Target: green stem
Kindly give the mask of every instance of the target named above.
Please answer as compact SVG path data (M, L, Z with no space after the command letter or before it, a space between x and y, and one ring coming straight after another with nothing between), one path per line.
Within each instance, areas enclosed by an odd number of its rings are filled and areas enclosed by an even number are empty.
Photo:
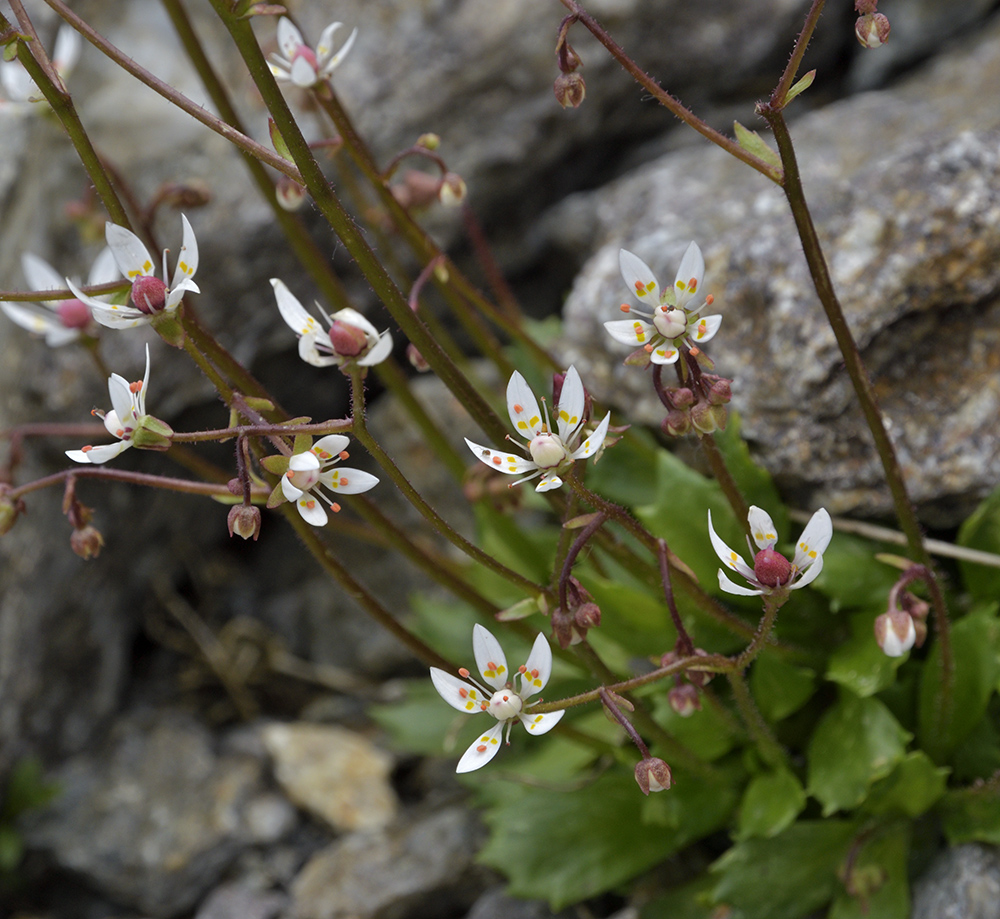
M69 477L98 479L106 481L115 481L189 494L231 498L232 495L226 484L206 483L103 467L78 466L55 473L22 485L8 492L9 497L14 500L26 494L63 482ZM259 489L254 492L255 497L266 498L268 491Z
M736 517L737 522L741 524L746 534L751 535L748 519L749 508L736 481L732 475L724 457L712 435L699 433L699 443L708 462L713 475L722 490Z
M727 674L732 690L734 701L750 734L757 743L762 758L773 767L787 766L787 755L762 716L753 699L743 672L739 669L734 669Z
M779 110L784 107L786 95L793 83L810 40L817 25L826 0L813 0L811 8L808 12L802 29L798 37L785 69L770 99L771 106Z

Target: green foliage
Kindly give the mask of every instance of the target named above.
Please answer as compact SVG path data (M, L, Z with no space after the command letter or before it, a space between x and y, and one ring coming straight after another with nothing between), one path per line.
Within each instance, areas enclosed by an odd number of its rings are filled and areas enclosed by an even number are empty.
M899 815L915 818L929 810L942 796L945 792L948 769L936 767L924 752L917 750L909 753L889 775L874 784L864 806L866 811L881 815Z
M829 659L825 678L848 689L859 697L871 696L890 686L895 680L897 670L907 657L890 658L882 652L874 638L874 622L878 612L862 612L850 615L851 638L834 650Z
M838 890L827 919L908 919L910 912L909 887L907 877L907 860L910 838L909 824L897 822L865 841L852 864L843 889Z
M748 505L756 505L766 510L772 518L780 538L787 540L789 536L789 524L787 512L769 473L753 461L747 444L741 435L741 419L736 411L731 411L725 431L716 431L713 436L725 460L729 470L740 489Z
M963 524L958 532L957 543L964 547L1000 554L1000 488L997 488L982 502ZM1000 568L991 567L960 560L959 565L966 588L974 598L986 601L993 601L1000 597Z
M772 652L765 651L755 661L750 671L750 685L756 704L766 719L773 722L781 721L802 707L813 694L815 687L815 673L809 668L788 662Z
M745 792L740 806L737 839L746 839L754 836L771 837L785 830L805 807L806 795L799 780L788 770L782 768L759 774L752 779Z
M23 813L43 807L57 796L60 791L58 784L47 781L44 777L41 764L36 758L28 757L17 762L9 775L0 803L0 878L16 870L22 858L24 849L22 838L16 827L16 821Z
M882 550L870 542L849 534L835 533L823 557L823 570L813 585L831 599L831 611L863 608L884 611L888 594L898 576L898 571L875 559L875 554Z
M949 841L953 846L968 842L979 842L1000 845L1000 789L995 781L986 784L948 792L939 806L943 827Z

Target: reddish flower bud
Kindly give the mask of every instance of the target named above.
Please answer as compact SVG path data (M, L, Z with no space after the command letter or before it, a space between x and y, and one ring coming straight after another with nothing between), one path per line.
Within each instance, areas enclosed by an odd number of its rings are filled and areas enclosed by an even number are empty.
M227 488L232 495L239 496L243 494L243 485L241 481L238 477L234 477L227 481Z
M334 319L329 332L331 344L335 352L342 357L355 357L368 348L368 341L364 330L356 326Z
M713 405L723 405L729 403L732 398L731 380L725 379L718 379L711 387L708 396L709 402Z
M698 688L688 682L674 687L668 693L668 702L673 711L681 717L689 717L701 708Z
M686 408L692 406L696 400L693 391L687 387L681 387L670 391L670 396L672 401L676 408Z
M883 652L889 657L898 657L902 655L914 646L917 637L914 621L910 615L898 609L888 611L877 617L874 626L876 641Z
M855 11L860 15L875 13L877 9L877 4L878 0L855 0Z
M713 432L719 427L714 409L715 407L706 402L700 402L691 409L691 423L699 432L708 434Z
M762 584L772 588L788 583L792 573L790 563L784 556L772 549L764 549L757 553L754 562L754 571L756 579Z
M430 366L419 350L412 343L407 346L406 353L407 358L413 368L419 372L423 373L430 370Z
M635 779L644 795L648 796L650 792L658 792L670 788L672 781L671 771L666 762L659 758L647 756L638 763L635 768Z
M922 621L927 619L930 611L929 605L926 601L922 600L909 591L904 591L899 598L900 607L917 621Z
M252 537L256 541L259 535L261 524L261 515L259 509L252 505L237 505L232 507L228 515L227 523L230 536L239 535L245 540Z
M164 309L168 289L165 283L157 277L143 275L138 277L133 283L131 294L132 303L143 313L151 314L158 313Z
M291 212L299 210L305 202L307 195L306 189L298 183L282 174L278 179L275 188L275 194L278 204L285 210Z
M73 530L70 539L71 547L75 554L84 559L90 559L98 556L104 544L103 538L99 531L93 526L89 524Z
M661 424L661 429L663 433L669 436L679 437L687 434L690 430L692 425L690 413L686 411L678 410L673 410L666 416Z
M82 329L90 325L92 318L90 308L78 299L67 299L59 302L56 311L61 323L67 328Z
M577 627L585 632L587 630L598 627L601 621L601 611L597 604L592 602L587 602L578 607L574 614L574 622Z
M871 49L878 48L887 41L890 30L890 25L886 16L880 13L862 15L856 22L855 31L858 40L862 46Z
M585 81L579 73L572 72L570 73L561 73L554 82L553 89L556 99L563 108L579 107L584 100L586 92Z

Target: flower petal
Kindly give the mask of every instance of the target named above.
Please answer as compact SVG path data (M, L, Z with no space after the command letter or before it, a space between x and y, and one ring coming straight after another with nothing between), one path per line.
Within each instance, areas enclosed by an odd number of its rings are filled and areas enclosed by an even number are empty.
M444 700L454 708L462 712L473 714L481 711L481 703L486 702L480 690L473 685L452 675L441 669L432 667L430 671L432 682L435 688Z
M289 75L292 82L301 88L311 88L318 80L318 75L312 65L303 55L293 59Z
M535 397L523 376L518 371L514 371L511 377L506 391L507 407L511 422L520 434L528 440L536 436L544 430L543 421Z
M519 717L522 723L530 733L538 735L544 734L551 730L561 719L565 713L565 710L555 712L534 714L526 713L521 713Z
M332 22L325 28L315 49L316 57L322 62L332 54L333 48L333 38L337 30L342 27L343 23L339 22Z
M743 596L759 596L765 592L761 589L750 589L737 584L727 577L722 569L718 569L718 573L719 585L722 590L728 593Z
M349 437L341 434L330 434L322 437L313 444L309 452L313 454L322 462L328 462L345 450L349 444Z
M717 314L699 317L695 322L688 326L688 333L693 340L700 343L704 343L712 339L716 334L720 328L723 316Z
M320 501L310 492L305 492L295 502L298 511L301 517L310 525L320 527L326 525L328 520L328 516Z
M557 425L559 437L566 443L571 435L578 427L580 423L585 404L585 392L578 372L574 366L570 366L565 375L557 408Z
M119 441L112 444L102 445L83 450L73 450L65 451L67 457L79 463L102 464L117 456L122 452L132 446L131 441Z
M621 249L619 255L619 263L622 276L629 291L642 301L657 306L660 302L660 292L658 283L652 271L643 260L628 250Z
M393 341L390 333L387 329L379 335L378 340L371 348L366 355L357 361L358 366L373 366L385 360L391 353L393 346Z
M649 323L636 319L628 319L604 322L604 327L614 340L632 346L643 345L650 341L656 333L655 328Z
M73 69L79 58L82 45L82 39L79 33L67 23L63 23L58 30L52 57L52 62L60 76L65 76Z
M324 331L318 322L305 310L300 302L280 279L271 278L270 282L274 290L278 307L282 317L288 326L299 335L318 334Z
M94 320L99 324L107 328L118 329L131 328L149 323L150 317L137 309L122 306L102 304L96 301L89 301L84 301L91 309Z
M522 681L519 694L523 700L544 688L550 678L552 665L552 652L548 641L543 634L539 633L536 637L534 644L525 665L525 670L521 676Z
M301 359L312 366L323 367L342 364L344 360L341 356L334 354L321 354L317 346L317 337L324 334L317 324L317 332L301 335L298 340L298 352Z
M113 253L109 247L105 246L94 260L88 278L88 285L95 285L107 283L117 280L121 277Z
M362 330L369 342L373 342L377 338L379 334L374 325L359 312L351 308L344 308L331 315L331 320L338 321Z
M763 510L756 506L751 506L748 515L748 522L754 540L760 550L773 549L777 541L776 529L770 516Z
M108 222L106 226L106 239L119 270L124 277L133 281L139 276L148 276L153 274L154 266L147 249L136 235L124 227Z
M679 350L674 342L663 340L661 344L655 347L650 354L650 359L652 363L663 365L669 365L677 362L679 355Z
M46 336L47 342L51 333L56 333L60 330L73 334L74 338L79 336L78 330L65 328L56 316L41 309L32 309L19 303L9 302L0 302L0 309L18 326L33 333Z
M62 289L64 285L63 279L48 262L30 253L24 253L21 260L23 273L31 290L37 292Z
M480 461L492 468L505 474L516 475L535 470L539 467L534 461L509 453L502 453L475 443L466 438L465 441L469 448Z
M320 78L328 78L332 73L340 64L352 48L359 30L355 28L338 51L325 63L321 65ZM319 53L319 47L317 50L318 56L322 61L323 55Z
M184 214L181 215L183 229L181 250L178 255L178 259L170 286L174 290L183 280L192 278L197 269L199 261L199 252L196 238L192 226ZM197 293L197 288L187 287Z
M325 486L342 494L350 495L363 493L375 487L380 482L377 477L361 470L348 467L338 467L320 475L320 482Z
M610 419L610 412L608 412L595 431L572 453L571 458L574 460L587 458L596 453L603 444L608 430Z
M544 492L561 487L563 483L560 477L553 472L547 472L540 480L538 484L535 488L536 492Z
M459 761L456 768L456 773L467 773L478 769L485 765L499 752L504 723L499 721L493 728L479 736L468 749Z
M131 421L133 405L133 397L128 380L113 372L108 381L109 396L120 426L127 424ZM105 418L111 418L111 412ZM111 433L116 433L110 428Z
M755 577L753 569L749 567L739 554L734 551L716 534L712 522L711 512L709 509L708 516L709 535L714 550L724 565L749 579Z
M789 585L789 589L798 589L812 583L819 575L823 569L823 559L822 555L818 555L814 561L807 566L799 579L794 581Z
M832 523L829 513L822 508L815 512L807 524L797 544L792 565L801 570L814 563L825 551L829 544L832 537Z
M705 267L702 253L696 242L692 241L689 245L682 258L675 280L674 288L677 299L675 304L680 308L701 289Z
M478 623L474 626L473 635L473 649L478 668L487 684L496 689L502 689L510 677L507 666L505 655L499 643L490 631Z
M291 20L285 17L281 17L278 22L277 29L277 42L283 56L290 62L294 56L296 51L304 42L301 34Z

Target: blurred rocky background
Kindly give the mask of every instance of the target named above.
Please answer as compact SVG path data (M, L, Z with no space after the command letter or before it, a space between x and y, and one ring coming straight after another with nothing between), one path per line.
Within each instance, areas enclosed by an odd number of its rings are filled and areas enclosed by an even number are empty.
M423 671L318 572L280 521L267 518L259 543L234 543L225 531L225 508L202 500L85 483L78 489L108 543L101 557L86 563L71 553L58 493L32 493L28 513L0 543L0 788L37 756L59 791L46 807L33 809L15 834L27 850L17 878L0 895L19 916L366 919L545 917L545 907L506 899L500 881L471 860L482 829L466 809L450 762L395 757L363 712L371 699L392 700L392 678ZM441 154L468 182L470 201L519 297L533 316L565 312L564 350L599 399L655 423L640 377L619 366L601 326L623 298L616 253L627 246L669 280L689 239L700 242L724 326L709 350L733 386L751 448L792 502L868 518L887 511L874 460L777 188L699 140L643 95L580 28L571 34L588 86L584 106L564 112L553 99L555 34L565 11L557 0L290 0L288 7L313 39L333 18L359 28L359 40L334 84L383 163L429 130L442 136ZM882 0L894 30L886 48L864 53L854 40L851 4L830 2L806 62L818 80L790 111L806 187L842 300L870 367L923 518L931 527L952 528L998 480L1000 277L1000 28L992 1ZM243 165L223 140L180 114L87 47L70 81L85 126L141 201L166 183L204 183L212 200L190 214L202 252L196 308L218 337L293 409L323 419L344 411L337 373L305 367L275 309L268 277L281 276L305 303L313 292L283 247L268 207L249 193ZM588 7L656 79L722 130L736 119L758 130L752 106L776 81L807 4L795 0L593 0ZM33 251L69 274L84 275L100 243L84 234L88 182L56 123L38 112L0 107L0 288L21 288L21 252ZM108 401L105 382L78 348L51 349L0 318L0 428L40 419L79 422ZM153 341L150 407L180 429L220 425L220 407L181 354L140 332L104 334L101 350L110 366L131 379L141 372L144 343ZM158 2L85 0L72 5L120 48L199 103L207 100ZM266 118L230 44L205 3L188 2L189 11L254 136L266 142ZM396 560L387 579L383 559L344 540L337 550L391 609L402 611L421 580ZM953 904L970 875L996 879L995 856L968 846L929 874L917 897ZM377 305L329 231L307 209L306 218L363 309L378 323ZM79 442L25 441L19 482L65 466L61 451ZM381 403L371 420L391 452L419 455L419 440ZM475 272L456 212L430 211L427 225ZM448 519L465 521L460 495L429 465L420 472ZM155 227L163 246L179 244L179 216L166 210ZM27 3L48 42L57 26L47 6ZM324 136L301 94L291 92L312 137ZM267 51L274 47L274 22L261 16L254 26ZM451 410L431 379L417 383L442 414ZM614 898L589 905L593 916L630 908ZM157 457L123 455L125 468L155 468Z

